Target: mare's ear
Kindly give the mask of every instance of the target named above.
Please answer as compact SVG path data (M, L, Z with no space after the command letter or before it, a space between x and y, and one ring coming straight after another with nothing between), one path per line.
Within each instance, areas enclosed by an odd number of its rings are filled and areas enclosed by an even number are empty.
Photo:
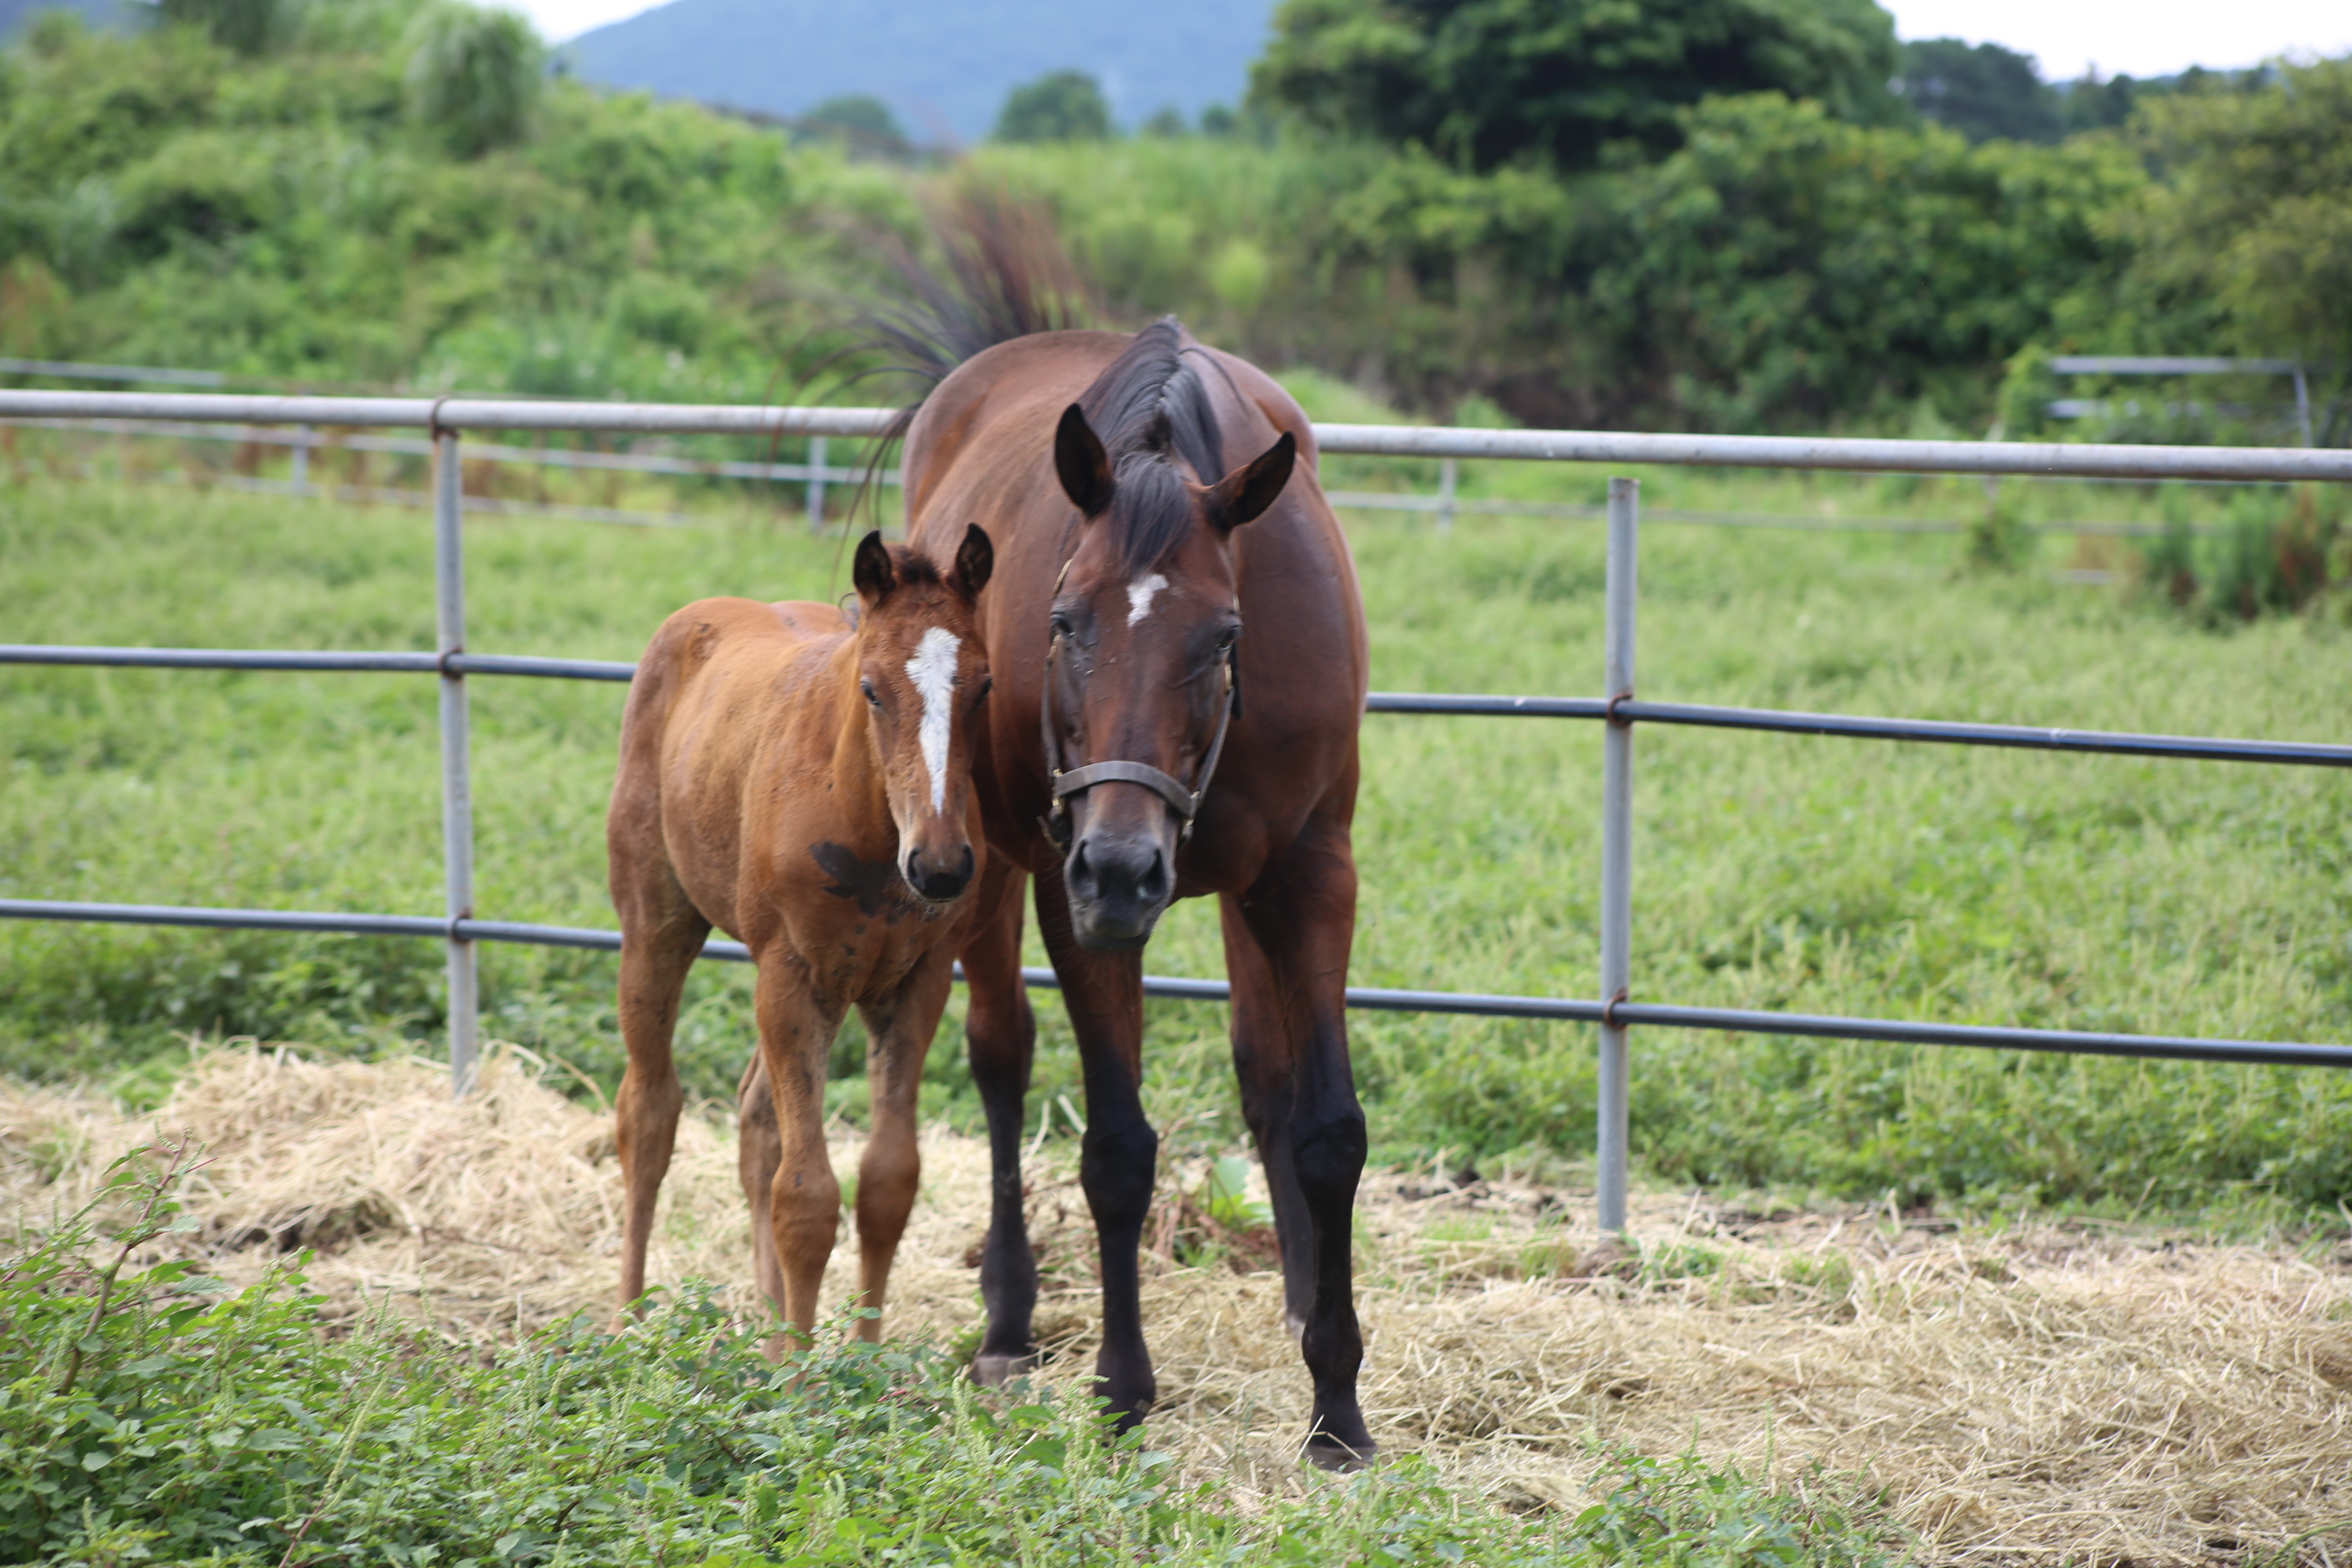
M896 570L880 531L877 530L868 533L859 543L853 561L853 582L861 599L868 608L878 605L896 586Z
M1292 476L1297 447L1293 435L1286 431L1267 451L1225 476L1210 489L1207 497L1209 515L1223 531L1244 525L1265 511L1277 499Z
M971 523L957 554L950 584L968 603L975 601L992 575L993 559L992 544L987 533L976 523Z
M1074 403L1066 408L1056 429L1054 455L1058 477L1066 496L1088 520L1099 516L1110 505L1114 486L1109 462L1103 444L1088 424L1079 405Z

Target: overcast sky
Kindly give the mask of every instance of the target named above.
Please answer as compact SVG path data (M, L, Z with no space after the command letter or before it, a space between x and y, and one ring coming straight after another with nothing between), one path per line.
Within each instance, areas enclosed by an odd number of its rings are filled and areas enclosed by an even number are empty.
M1898 34L1906 39L1953 36L1973 42L1996 42L2039 58L2044 76L2053 79L2075 78L2095 64L2102 74L2162 75L2196 64L2215 68L2245 67L2278 55L2340 55L2352 52L2352 3L2343 0L1883 0L1897 18ZM640 0L519 0L547 37L557 41L649 8Z

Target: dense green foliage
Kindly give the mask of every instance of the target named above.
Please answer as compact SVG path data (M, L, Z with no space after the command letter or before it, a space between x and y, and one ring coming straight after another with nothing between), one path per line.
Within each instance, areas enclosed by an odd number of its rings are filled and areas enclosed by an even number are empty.
M994 129L995 140L1010 142L1100 141L1110 135L1110 110L1098 81L1087 72L1062 69L1011 89Z
M2034 59L1994 43L1970 45L1961 39L1946 37L1905 42L1901 48L1901 70L1895 85L1906 103L1925 117L1961 132L1972 142L2000 139L2037 142L2056 142L2067 129L2062 101L2056 90L2041 79Z
M1263 106L1286 109L1328 130L1421 147L1459 165L1486 169L1532 157L1565 170L1592 167L1611 143L1626 140L1661 152L1682 140L1681 112L1708 97L1769 90L1821 100L1846 117L1882 118L1896 58L1892 17L1872 0L1652 0L1638 5L1591 0L1288 0L1276 13L1276 36L1253 72L1252 97Z
M410 113L460 157L469 158L524 140L539 100L545 53L527 19L516 11L485 9L457 0L443 0L419 14L409 38L410 55L404 83Z
M2041 756L1663 730L1640 739L1635 964L1642 995L1727 1005L2248 1037L2352 1039L2352 782L2334 771ZM1644 541L1643 686L1666 699L2176 732L2338 739L2346 602L2216 636L2172 609L2161 575L2138 598L2053 583L2058 542L2014 572L1967 570L1967 537L1754 533L1653 524ZM2342 1076L1647 1031L1636 1071L1635 1150L1661 1178L1984 1203L2329 1205L2352 1193L2352 1083ZM436 732L430 683L414 677L20 668L0 674L0 896L416 912L439 907ZM0 616L22 640L208 646L430 647L430 533L419 513L37 480L0 490ZM1584 996L1592 988L1599 740L1587 727L1526 721L1371 719L1357 838L1364 884L1353 973L1359 984ZM433 942L0 921L0 1068L142 1087L142 1065L168 1072L182 1033L247 1034L362 1055L439 1032L441 956ZM1376 687L1400 690L1590 691L1601 669L1600 540L1573 522L1464 519L1449 537L1389 516L1351 526L1370 608ZM844 588L838 542L751 516L719 513L684 531L502 519L469 523L471 645L485 650L627 658L676 605L714 592L830 600ZM613 686L485 679L473 697L480 907L499 918L609 928L601 828L623 692ZM1357 1014L1350 1024L1380 1161L1580 1157L1591 1149L1594 1096L1590 1031L1492 1020ZM609 956L494 944L482 950L488 1031L572 1063L610 1091L620 1068ZM2005 486L2016 521L2174 518L2187 530L2196 608L2231 591L2262 497ZM1221 1152L1241 1137L1222 1007L1152 1005L1146 1088L1154 1119ZM1974 484L1729 479L1665 472L1644 479L1647 508L1978 517ZM747 972L704 964L688 994L679 1052L693 1093L730 1098L752 1035ZM1213 906L1193 901L1168 915L1150 955L1156 973L1221 973ZM1465 494L1591 503L1600 480L1577 471L1470 465ZM927 1064L922 1114L977 1129L979 1110L952 1020ZM1037 1099L1083 1094L1066 1021L1042 1000ZM2284 510L2352 571L2340 506L2324 493ZM863 1116L862 1043L851 1028L836 1054L828 1106ZM1434 479L1364 460L1326 463L1327 482L1346 489ZM1324 417L1381 417L1327 382L1297 382Z
M1175 310L1204 333L1264 361L1339 372L1406 406L1444 414L1475 394L1528 424L1763 428L1988 426L2002 367L2025 352L2263 352L2348 363L2336 188L2352 133L2341 61L2157 99L2127 134L1970 145L1946 127L1865 124L1821 98L1723 93L1738 72L1651 93L1640 123L1672 126L1656 154L1632 130L1606 167L1565 174L1531 144L1494 167L1470 109L1407 135L1322 130L1273 100L1209 134L1095 141L1108 116L1077 76L1035 83L1001 142L942 171L850 157L903 147L871 126L813 139L536 75L534 43L511 17L410 0L315 0L278 16L268 48L251 58L186 26L97 37L63 24L0 59L0 353L188 365L310 380L698 399L822 395L864 365L856 314L889 287L876 246L929 254L922 211L955 208L960 185L1017 193L1050 211L1111 325ZM1435 32L1411 58L1477 76L1519 11L1501 5L1361 13L1327 37L1300 9L1265 68L1425 21ZM1735 7L1642 10L1665 27L1780 16ZM2000 416L2020 435L2057 389L2042 387ZM1805 26L1859 39L1832 12L1788 7ZM2119 432L2210 439L2210 420L2194 428Z
M1518 1520L1444 1492L1411 1460L1243 1517L1215 1486L1180 1490L1139 1436L1110 1440L1094 1413L1046 1394L982 1394L938 1352L838 1343L771 1365L751 1326L730 1321L691 1287L620 1337L573 1321L486 1355L379 1317L337 1334L295 1267L240 1291L225 1288L193 1261L132 1262L131 1254L172 1232L173 1149L132 1155L100 1208L0 1244L0 1557L13 1563L329 1563L831 1565L1129 1563L1244 1566L1465 1561L1498 1568L1702 1563L1725 1568L1837 1568L1885 1560L1869 1528L1815 1502L1771 1494L1696 1464L1614 1456L1603 1475L1612 1495L1574 1519Z

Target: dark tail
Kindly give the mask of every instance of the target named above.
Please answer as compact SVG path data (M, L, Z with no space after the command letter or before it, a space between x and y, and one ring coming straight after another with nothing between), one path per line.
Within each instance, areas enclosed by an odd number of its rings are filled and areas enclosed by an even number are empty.
M934 265L895 239L884 245L884 258L896 277L895 297L868 310L866 322L876 345L896 359L888 368L935 384L965 360L987 348L1024 335L1083 325L1091 314L1087 290L1061 243L1050 211L1038 200L1019 196L1003 185L967 176L931 214L940 255Z

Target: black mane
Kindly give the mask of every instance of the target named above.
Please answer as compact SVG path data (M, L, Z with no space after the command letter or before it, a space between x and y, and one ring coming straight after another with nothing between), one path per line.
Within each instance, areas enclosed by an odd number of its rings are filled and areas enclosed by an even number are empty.
M1149 570L1181 539L1191 521L1193 507L1179 461L1191 468L1192 482L1212 485L1223 475L1223 439L1207 389L1183 355L1181 326L1171 315L1144 329L1081 395L1078 405L1107 449L1115 480L1114 499L1105 518L1124 568L1133 574Z

